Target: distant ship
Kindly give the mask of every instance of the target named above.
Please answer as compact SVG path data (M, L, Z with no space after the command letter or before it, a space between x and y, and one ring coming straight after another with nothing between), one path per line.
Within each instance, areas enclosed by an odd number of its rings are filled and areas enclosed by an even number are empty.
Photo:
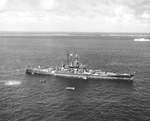
M30 67L29 66L26 70L26 74L35 75L49 75L59 77L72 78L79 79L86 79L84 80L91 79L96 79L103 80L101 79L112 80L121 80L132 81L134 79L134 75L136 74L132 74L122 73L124 74L111 72L106 72L99 70L88 69L86 66L79 62L79 58L77 54L75 54L75 57L73 54L69 54L68 52L67 57L67 63L62 65L63 66L58 67L54 67L44 68L44 69L40 67L40 66L36 68Z
M134 39L135 42L149 42L150 40L150 39L140 38Z

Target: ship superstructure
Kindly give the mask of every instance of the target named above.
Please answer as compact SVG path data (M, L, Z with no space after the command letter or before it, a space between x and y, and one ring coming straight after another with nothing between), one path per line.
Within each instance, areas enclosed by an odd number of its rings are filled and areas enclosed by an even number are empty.
M27 75L28 74L32 74L32 75L36 74L41 75L50 75L58 77L74 78L89 79L99 79L116 80L133 80L134 74L132 74L122 73L124 74L111 72L106 72L99 70L88 69L86 66L79 62L79 58L77 54L73 55L72 53L67 53L67 62L66 64L62 64L62 66L58 67L53 67L45 68L43 69L39 67L37 68L28 67L26 70Z

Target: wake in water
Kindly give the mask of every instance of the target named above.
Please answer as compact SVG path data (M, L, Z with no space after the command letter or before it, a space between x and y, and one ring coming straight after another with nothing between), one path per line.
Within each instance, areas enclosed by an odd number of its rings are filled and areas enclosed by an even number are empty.
M1 83L7 86L11 86L20 85L21 83L21 81L17 80L1 80L0 83L1 85Z
M150 42L150 39L140 38L136 39L133 40L136 42Z

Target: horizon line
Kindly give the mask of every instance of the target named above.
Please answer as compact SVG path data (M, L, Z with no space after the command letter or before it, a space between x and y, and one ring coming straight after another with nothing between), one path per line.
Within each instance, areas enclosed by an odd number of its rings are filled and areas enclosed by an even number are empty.
M118 33L123 34L127 33L128 34L137 34L135 33L139 34L137 33L146 34L150 33L150 32L98 32L94 31L96 32L92 31L94 32L79 31L0 31L0 35L2 33L36 33L34 34L39 33L113 33L111 34L115 33L114 34Z

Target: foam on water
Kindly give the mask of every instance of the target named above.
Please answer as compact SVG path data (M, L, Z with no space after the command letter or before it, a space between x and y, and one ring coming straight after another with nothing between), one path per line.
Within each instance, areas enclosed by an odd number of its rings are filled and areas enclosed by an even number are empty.
M15 80L4 80L0 81L2 83L4 83L4 85L9 86L20 85L21 83L21 81Z

